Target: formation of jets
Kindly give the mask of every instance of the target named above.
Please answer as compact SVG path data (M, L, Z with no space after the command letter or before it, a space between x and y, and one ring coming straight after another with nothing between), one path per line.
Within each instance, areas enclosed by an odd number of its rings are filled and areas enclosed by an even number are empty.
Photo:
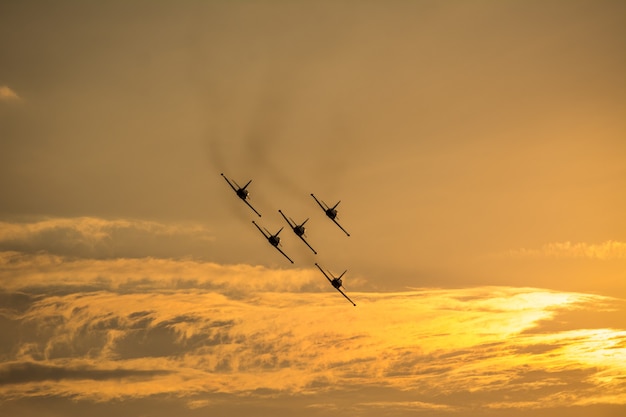
M262 215L249 203L250 194L247 188L253 180L248 181L243 187L239 186L234 180L230 179L221 173L222 176L240 199L259 217ZM292 264L295 262L280 248L281 247L279 233L285 228L281 227L275 234L273 234L253 220L252 222L268 242L284 256ZM318 253L309 243L306 238L304 225L309 221L309 218L305 219L302 223L298 224L292 218L288 217L279 209L278 211L291 228L294 233L303 241L314 254ZM343 285L342 278L347 270L337 277L321 268L319 264L315 262L315 265L322 273L333 287L340 293L354 306L357 305L342 291ZM311 193L312 197L322 209L327 217L332 221L348 236L351 235L337 222L337 207L340 201L331 207Z

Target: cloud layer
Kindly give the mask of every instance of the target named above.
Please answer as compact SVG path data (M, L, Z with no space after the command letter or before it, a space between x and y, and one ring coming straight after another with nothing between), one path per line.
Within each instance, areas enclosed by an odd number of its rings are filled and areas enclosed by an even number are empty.
M536 258L577 259L593 259L598 260L621 259L626 259L626 243L612 240L597 244L592 244L583 242L573 243L568 241L564 242L557 242L545 244L540 249L528 249L524 248L516 250L512 250L507 253L509 256L523 258Z
M464 415L474 410L490 410L512 416L521 411L555 412L623 407L626 403L625 367L626 359L626 332L623 325L624 301L605 296L531 288L491 287L449 289L419 288L408 291L375 292L368 276L347 273L348 294L359 304L355 309L343 299L314 267L279 269L243 264L219 264L194 256L177 256L177 244L200 248L214 241L211 232L200 225L86 218L48 219L28 223L0 222L0 393L2 410L35 412L32 404L60 404L84 404L75 410L77 415L111 403L138 404L157 413L182 412L191 415L213 412L279 415L267 402L288 403L310 416L325 414L375 416L382 412L400 416L410 412ZM577 246L561 245L564 250L580 250ZM621 247L613 242L606 250Z
M201 256L215 239L206 226L195 223L178 223L168 224L143 220L117 219L113 220L91 217L79 217L77 218L50 218L25 222L14 222L0 221L0 250L10 250L28 253L42 252L73 257L106 259L110 258L155 256L153 257Z
M9 87L5 85L1 85L3 86L0 86L0 101L18 101L22 99L17 95L18 94L14 91Z
M599 296L524 288L490 287L452 290L428 289L392 293L350 292L360 305L355 309L328 287L320 274L312 270L278 271L247 266L224 266L188 260L130 259L106 260L70 260L58 256L3 253L0 273L3 286L0 322L4 336L0 349L0 392L7 402L44 396L94 402L111 401L141 401L154 396L175 396L192 409L209 408L225 394L245 402L268 398L298 398L311 415L322 410L373 416L383 408L400 414L405 410L462 413L475 408L510 409L542 409L578 405L626 403L626 390L622 378L626 356L626 332L606 321L585 327L562 328L557 325L574 312L604 311L616 315L621 307L616 300ZM341 394L356 391L370 394L346 408Z

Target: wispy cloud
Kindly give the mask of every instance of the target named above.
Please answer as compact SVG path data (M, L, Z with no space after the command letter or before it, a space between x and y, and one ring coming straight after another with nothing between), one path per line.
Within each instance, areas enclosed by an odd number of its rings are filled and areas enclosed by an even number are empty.
M19 95L13 90L9 87L5 85L1 85L3 86L0 86L0 101L20 101L21 99Z
M181 256L196 252L196 247L206 247L207 243L215 239L206 226L199 224L179 223L169 224L140 220L118 219L112 220L90 217L80 217L78 218L55 218L39 220L31 222L0 222L0 250L13 250L33 253L42 251L54 254L95 258L158 256L166 257Z
M389 293L353 292L360 305L356 309L332 291L313 269L278 271L241 265L226 266L185 260L129 259L123 260L72 260L50 255L5 254L0 269L6 303L0 314L3 335L21 335L4 339L0 345L0 395L13 400L41 395L98 401L168 395L187 399L192 408L209 407L216 392L246 400L267 396L312 398L309 410L320 409L319 395L327 399L324 407L341 406L340 392L370 389L367 400L350 404L349 410L425 410L455 413L475 407L534 409L587 403L611 395L611 403L626 404L621 376L626 372L626 331L606 328L601 324L547 333L539 329L561 312L615 308L612 299L600 296L522 288L493 287L449 290L436 289ZM471 405L467 403L467 392L474 393Z
M359 306L351 307L314 268L277 270L253 265L223 265L189 257L129 256L131 247L103 256L102 250L121 246L125 240L193 239L211 243L212 234L199 225L168 225L152 222L81 218L40 220L32 223L0 223L0 276L0 397L12 402L42 397L94 402L141 401L160 396L180 399L189 410L205 410L227 398L250 402L264 398L297 398L311 414L324 410L346 415L378 415L382 409L394 416L409 412L461 414L476 408L504 410L535 410L575 405L626 404L622 375L626 372L626 333L620 320L607 321L596 313L623 314L624 306L613 299L596 295L529 288L487 287L468 289L419 289L397 292L367 292L367 277L353 277L350 294ZM347 403L344 398L347 392L364 392L360 400Z
M418 401L399 401L395 402L389 401L381 401L379 402L368 402L360 403L355 406L358 408L369 408L390 409L388 408L397 409L404 409L407 411L416 412L422 410L454 411L456 408L451 406L433 403L429 403Z
M42 253L38 254L28 254L12 251L0 252L0 277L4 289L12 291L27 291L37 293L48 293L57 291L63 293L106 291L118 293L129 293L193 289L198 290L220 290L230 295L239 294L249 294L261 291L296 291L320 288L325 284L318 272L311 270L271 270L261 266L239 265L225 265L188 259L130 258L106 259L77 259Z
M599 244L583 243L585 242L575 243L568 242L558 242L545 244L541 248L531 249L524 248L512 250L500 255L521 258L572 258L605 260L614 259L626 259L626 243L615 241L607 241Z

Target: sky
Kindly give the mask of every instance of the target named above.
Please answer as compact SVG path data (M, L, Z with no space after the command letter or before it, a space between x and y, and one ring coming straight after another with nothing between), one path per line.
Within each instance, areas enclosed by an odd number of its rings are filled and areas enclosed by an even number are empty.
M626 3L617 0L279 1L28 1L0 1L0 335L0 415L23 416L197 416L201 415L312 416L522 416L619 416L626 411L626 31ZM343 290L358 305L354 308L325 279L314 263L336 277L346 270ZM338 221L350 234L349 238L327 218L310 193L338 209ZM263 238L251 221L281 237L281 249L295 262L291 264ZM247 188L258 217L237 197L220 174ZM299 224L306 220L306 238L316 255L290 229L278 209Z

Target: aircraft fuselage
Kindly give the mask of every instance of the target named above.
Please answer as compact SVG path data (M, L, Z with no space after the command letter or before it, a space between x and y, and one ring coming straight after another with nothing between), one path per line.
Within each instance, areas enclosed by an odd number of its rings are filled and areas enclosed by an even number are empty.
M247 190L239 188L236 192L239 198L243 199L241 200L246 200L249 194Z

